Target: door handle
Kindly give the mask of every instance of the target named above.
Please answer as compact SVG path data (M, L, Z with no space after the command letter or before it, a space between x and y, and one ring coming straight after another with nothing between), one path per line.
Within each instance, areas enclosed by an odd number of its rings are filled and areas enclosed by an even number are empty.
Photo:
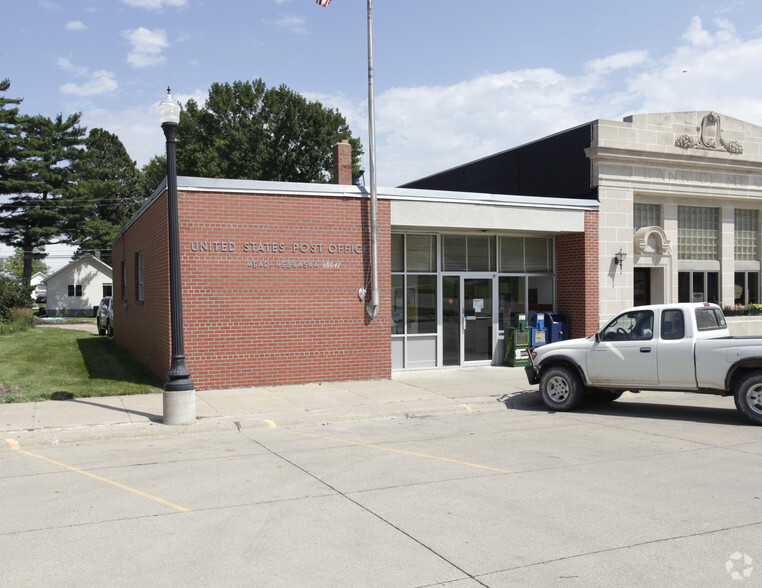
M640 350L641 353L650 353L651 351L651 347L641 347Z

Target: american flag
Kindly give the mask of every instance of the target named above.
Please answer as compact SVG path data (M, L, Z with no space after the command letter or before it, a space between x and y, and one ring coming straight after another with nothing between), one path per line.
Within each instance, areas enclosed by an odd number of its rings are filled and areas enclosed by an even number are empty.
M331 0L316 0L318 4L324 7L330 4Z

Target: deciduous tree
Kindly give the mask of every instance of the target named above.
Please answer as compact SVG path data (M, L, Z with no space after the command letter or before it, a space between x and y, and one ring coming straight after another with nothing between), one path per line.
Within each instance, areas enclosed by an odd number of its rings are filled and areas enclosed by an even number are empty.
M347 138L352 145L355 173L359 170L360 157L362 153L360 140L353 137L344 117L336 110L325 108L320 102L310 102L284 85L268 89L260 78L251 82L213 83L203 109L193 100L188 101L181 115L177 151L177 167L179 175L239 179L248 179L293 182L314 182L327 181L332 171L332 147L338 142Z

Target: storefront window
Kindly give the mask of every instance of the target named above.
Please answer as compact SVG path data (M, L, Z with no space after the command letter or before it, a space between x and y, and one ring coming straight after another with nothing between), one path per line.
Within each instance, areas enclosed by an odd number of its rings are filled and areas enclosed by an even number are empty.
M530 312L553 312L553 280L552 276L530 276L528 279L528 306Z
M502 330L514 326L514 316L519 313L526 313L526 277L499 277L499 328Z
M411 272L436 272L436 237L433 235L406 235L406 271Z
M735 272L735 284L734 303L739 305L758 304L760 300L759 295L759 272Z
M508 273L541 272L553 272L553 240L549 238L509 237L500 237L499 242L500 264L500 271Z
M442 239L442 269L449 272L456 271L464 271L474 272L495 270L495 238L491 236L470 235L466 236L456 235L444 235Z
M402 234L393 234L391 244L392 268L392 300L391 304L392 320L391 330L393 335L436 333L437 328L436 267L436 235ZM413 272L429 272L423 274Z
M391 234L391 272L400 272L404 271L404 235L400 234Z
M436 333L437 317L436 275L407 275L406 310L407 334Z
M392 295L391 299L392 311L392 334L404 334L405 307L405 301L404 276L400 275L392 275Z
M687 271L678 273L678 302L709 302L719 304L719 272Z

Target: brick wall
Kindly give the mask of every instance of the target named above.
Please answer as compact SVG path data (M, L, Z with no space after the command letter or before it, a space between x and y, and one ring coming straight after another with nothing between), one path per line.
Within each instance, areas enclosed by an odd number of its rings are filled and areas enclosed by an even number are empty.
M151 370L161 377L165 377L170 368L171 349L168 242L167 201L166 192L160 196L114 244L113 257L114 339L120 344L126 347L133 356L149 366ZM144 286L143 299L139 301L136 280L136 253L143 253L143 280ZM123 262L127 279L126 288L122 283L122 266Z
M187 365L196 388L238 387L391 377L390 319L387 311L371 322L358 295L359 288L369 288L370 263L370 201L361 198L194 192L179 192L181 265L183 288L184 344ZM118 267L122 255L127 263L128 281L134 273L134 254L143 249L144 301L139 304L128 301L127 308L118 313L116 339L158 374L165 376L170 364L166 196L157 200L127 229L114 248L114 264ZM390 244L390 203L378 201L380 302L383 308L389 308ZM115 294L120 292L121 275L115 271Z
M585 234L566 234L556 236L556 306L558 311L567 315L569 319L571 338L588 336L598 330L599 310L598 306L599 294L598 255L598 211L586 211L585 216Z

